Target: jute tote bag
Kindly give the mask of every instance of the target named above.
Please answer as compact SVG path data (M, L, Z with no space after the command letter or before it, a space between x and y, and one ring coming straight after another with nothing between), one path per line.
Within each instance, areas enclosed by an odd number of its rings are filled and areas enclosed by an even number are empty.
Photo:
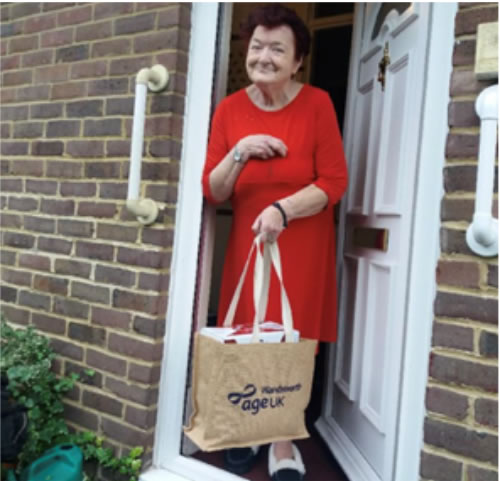
M193 377L193 412L188 426L184 428L185 434L205 452L235 447L244 447L277 441L299 439L309 437L305 424L305 411L310 398L315 359L316 341L304 339L292 343L293 320L290 305L283 283L280 257L277 243L263 243L264 258L260 250L261 241L258 236L253 244L224 322L224 326L231 326L252 253L256 252L254 274L254 297L255 313L252 344L225 344L197 333L194 342ZM259 323L263 321L267 306L271 259L281 286L282 319L287 343L259 343Z

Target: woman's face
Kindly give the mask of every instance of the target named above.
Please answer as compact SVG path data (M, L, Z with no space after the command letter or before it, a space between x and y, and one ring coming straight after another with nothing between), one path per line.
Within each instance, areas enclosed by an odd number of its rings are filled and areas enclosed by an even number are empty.
M249 78L255 85L272 86L284 86L297 71L301 64L301 60L297 61L295 58L295 48L294 35L290 27L285 25L269 29L260 25L256 27L250 40L246 60L246 67Z

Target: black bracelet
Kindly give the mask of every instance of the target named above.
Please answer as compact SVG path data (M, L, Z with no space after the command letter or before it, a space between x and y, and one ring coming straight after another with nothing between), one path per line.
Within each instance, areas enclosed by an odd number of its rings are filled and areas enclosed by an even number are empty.
M277 208L280 212L283 218L283 227L286 228L288 227L287 216L284 210L280 204L279 202L275 202L271 205Z

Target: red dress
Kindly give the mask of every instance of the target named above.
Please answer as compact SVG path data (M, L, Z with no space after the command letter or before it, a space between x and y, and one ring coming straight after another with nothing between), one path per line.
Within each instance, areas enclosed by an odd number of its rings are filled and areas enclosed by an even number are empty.
M333 343L337 338L337 300L335 266L335 240L333 207L344 193L347 183L347 171L341 138L333 105L328 94L324 91L305 84L298 94L288 105L277 111L264 111L254 104L243 89L223 99L216 109L212 123L206 163L203 174L203 191L208 201L215 202L209 187L209 174L242 137L255 134L267 134L280 138L288 148L287 156L263 160L250 158L236 181L232 195L233 219L225 259L219 303L218 324L222 323L254 237L251 227L256 218L264 208L312 183L324 191L328 197L328 205L321 213L291 221L278 238L282 261L284 282L291 304L295 328L299 329L302 337ZM252 283L253 275L248 275L235 317L235 324L252 324L254 315ZM273 272L266 319L281 322L281 309L277 277Z

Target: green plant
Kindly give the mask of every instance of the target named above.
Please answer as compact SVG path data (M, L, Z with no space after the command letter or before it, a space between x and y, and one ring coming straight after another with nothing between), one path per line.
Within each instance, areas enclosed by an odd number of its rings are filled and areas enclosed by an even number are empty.
M60 443L73 442L81 447L85 460L95 460L102 466L119 472L124 475L130 476L129 481L136 481L142 464L140 457L143 452L142 446L132 449L127 456L115 457L111 449L103 447L103 439L90 432L70 433L63 416L64 408L62 400L65 393L71 390L78 378L77 374L59 377L51 370L52 363L56 356L49 343L48 339L37 333L31 325L25 329L14 329L1 317L1 345L0 372L7 375L9 382L9 390L13 398L28 409L29 427L29 436L18 458L18 468L21 469L40 457L45 451ZM86 374L92 376L95 372L87 369Z

